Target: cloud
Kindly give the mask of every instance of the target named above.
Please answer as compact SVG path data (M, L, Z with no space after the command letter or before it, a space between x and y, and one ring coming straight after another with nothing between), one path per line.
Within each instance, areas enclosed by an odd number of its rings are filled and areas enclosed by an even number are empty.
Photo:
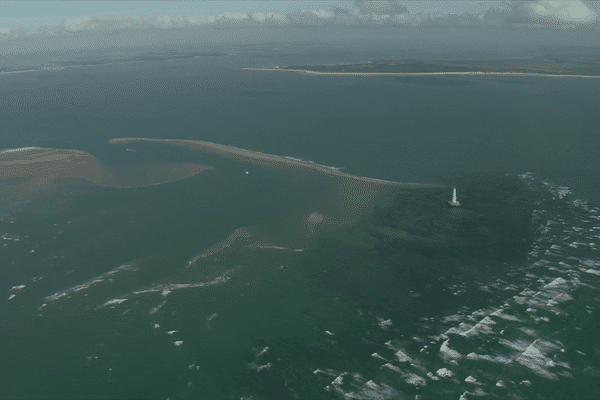
M95 27L92 20L88 15L83 17L73 18L67 18L61 22L58 28L68 32L75 32L94 29Z
M6 35L10 35L10 36L19 38L20 37L31 36L35 36L37 33L37 29L34 27L15 26L15 27L10 28L10 30L8 34L3 34ZM0 35L2 35L1 32Z
M585 26L597 24L597 14L588 8L585 4L578 0L566 1L553 1L543 0L539 1L515 2L512 12L506 21L517 24L531 24L539 26L552 27L556 27Z
M266 13L260 12L256 12L249 15L251 19L257 22L262 23L268 22L277 23L282 23L286 21L286 17L284 14L276 12L270 12Z
M229 23L232 25L239 24L250 18L247 14L226 12L219 15L213 16L204 15L162 16L156 16L152 17L145 22L148 27L156 27L166 29L178 28L190 26L205 25L209 24L218 25L225 23Z
M249 14L243 13L224 12L218 15L170 15L154 16L146 18L134 18L103 14L80 17L67 17L58 25L45 24L39 27L28 27L18 26L0 29L0 39L7 39L25 36L42 36L99 31L111 31L127 29L134 30L157 28L162 29L173 29L190 27L211 26L219 27L228 26L232 27L239 26L257 27L270 25L285 26L291 23L310 26L318 25L335 16L335 13L319 10L285 15L278 12L254 12Z
M307 37L308 30L316 30L309 35L316 37L367 37L380 34L372 30L358 30L362 28L377 28L384 34L383 28L394 28L398 29L416 27L427 28L484 29L502 26L512 30L534 27L544 30L569 30L575 27L595 27L597 23L597 14L580 1L499 1L492 3L480 3L462 12L423 12L411 14L405 5L397 1L364 0L354 2L354 7L346 9L334 6L327 10L300 10L284 13L267 11L244 13L226 12L216 15L157 15L135 18L113 14L99 14L76 17L66 17L58 25L48 24L36 27L18 26L0 29L0 40L16 40L12 44L13 50L20 52L33 47L18 44L22 39L37 38L42 41L35 46L58 48L62 46L100 46L104 47L148 45L174 43L191 37L209 42L229 42L275 40L292 40ZM443 35L440 30L426 33L431 36ZM487 29L489 34L498 34L499 30ZM90 35L98 35L98 39L91 39ZM327 32L317 30L328 27ZM303 34L297 28L302 28Z
M396 14L408 14L408 10L405 6L400 4L396 1L390 0L355 0L355 6L361 15L376 14L392 15Z
M294 25L302 27L316 27L318 26L329 25L335 22L336 13L330 12L321 9L317 11L297 11L290 14L285 18L290 25Z
M347 16L351 14L352 13L348 10L344 9L340 7L334 6L331 11L337 14L345 15Z

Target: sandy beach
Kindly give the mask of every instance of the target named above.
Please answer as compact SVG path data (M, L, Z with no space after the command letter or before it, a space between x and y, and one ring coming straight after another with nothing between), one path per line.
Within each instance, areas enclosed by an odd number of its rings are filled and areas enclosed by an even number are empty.
M478 71L456 72L417 72L413 73L391 72L325 72L306 70L275 68L242 68L242 70L251 71L280 71L293 72L315 76L529 76L540 77L563 78L581 78L598 79L600 76L588 75L558 74L531 73L521 72L486 72Z

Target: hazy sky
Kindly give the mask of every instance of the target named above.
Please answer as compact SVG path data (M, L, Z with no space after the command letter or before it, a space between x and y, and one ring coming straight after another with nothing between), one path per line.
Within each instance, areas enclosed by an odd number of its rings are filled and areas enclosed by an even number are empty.
M410 1L226 1L220 2L198 1L0 1L0 42L6 53L42 51L42 47L62 48L125 47L144 45L191 42L222 43L308 40L312 39L335 40L379 39L388 37L399 40L416 37L436 43L447 42L453 36L455 45L481 42L483 46L491 45L495 40L503 46L533 42L545 45L576 46L592 46L600 41L598 26L600 10L600 1L567 1L472 1L432 0Z
M290 13L296 11L332 10L336 8L352 11L357 8L354 1L178 1L87 1L83 2L71 1L0 1L0 28L11 28L15 26L39 26L45 24L60 24L64 19L89 16L101 14L111 14L124 17L139 18L147 18L155 15L162 16L168 15L172 16L190 14L217 15L227 12L235 13L270 12ZM442 1L408 1L399 3L406 7L410 14L432 11L446 14L451 13L461 14L465 12L477 14L505 2L458 1L444 0ZM365 2L373 4L378 2Z

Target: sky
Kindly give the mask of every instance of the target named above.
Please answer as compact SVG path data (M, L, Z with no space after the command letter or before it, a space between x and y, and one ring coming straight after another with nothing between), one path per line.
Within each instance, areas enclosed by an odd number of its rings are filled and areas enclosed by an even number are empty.
M329 10L336 8L343 9L350 11L356 8L355 1L172 1L87 1L83 2L73 1L0 1L0 27L5 29L17 26L38 26L46 24L60 24L64 19L82 17L100 14L110 14L134 18L146 18L154 16L179 15L191 14L218 15L227 12L235 13L270 12L277 12L285 14L296 11ZM502 2L463 1L443 0L445 1L408 1L402 3L411 14L432 11L437 12L462 14L463 12L474 13L480 12Z
M0 45L4 40L6 51L40 51L41 43L56 48L106 46L122 47L171 43L179 41L216 42L227 43L256 41L291 41L303 39L350 40L388 37L398 39L419 36L434 41L447 40L449 35L454 35L457 41L492 43L495 35L503 43L518 37L524 42L530 41L567 46L571 40L575 46L600 43L599 25L600 2L583 0L561 1L538 0L502 1L443 0L397 1L388 0L340 1L52 1L12 1L0 0ZM509 31L519 31L518 35L508 34Z

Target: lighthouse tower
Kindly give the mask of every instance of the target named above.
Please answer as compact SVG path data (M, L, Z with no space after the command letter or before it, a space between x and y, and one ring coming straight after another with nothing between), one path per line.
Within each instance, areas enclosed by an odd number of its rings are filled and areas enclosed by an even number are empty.
M457 201L456 188L454 188L453 191L453 195L452 200L448 202L449 206L454 207L459 207L460 205L461 204Z

